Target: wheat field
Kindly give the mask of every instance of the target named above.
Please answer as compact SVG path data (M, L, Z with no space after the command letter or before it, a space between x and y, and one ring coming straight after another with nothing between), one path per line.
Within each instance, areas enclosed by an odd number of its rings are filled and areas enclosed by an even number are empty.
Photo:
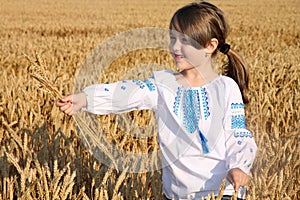
M0 199L162 199L161 174L160 169L138 173L130 173L125 170L119 171L112 166L101 163L92 155L82 143L82 139L79 135L73 118L63 115L55 106L56 97L45 88L41 88L35 79L31 77L28 71L30 64L25 55L33 59L37 56L43 63L45 75L59 94L68 94L74 92L74 77L90 52L105 40L123 31L145 27L154 27L167 28L172 15L178 8L190 2L185 0L161 1L118 0L120 1L70 0L59 1L39 0L0 0L0 80L0 169ZM273 0L255 1L245 0L222 0L213 2L225 12L231 27L228 43L244 57L249 66L250 76L250 104L246 107L247 117L247 125L254 134L258 147L258 152L251 174L252 178L248 188L247 199L278 199L291 200L300 199L300 122L300 12L300 4L298 0L277 1ZM147 130L147 125L153 123L153 113L146 111L134 111L129 114L132 120L152 135L151 137L130 137L120 130L117 115L109 115L99 117L107 144L112 143L127 151L142 152L156 152L158 148L156 130ZM136 66L146 65L150 63L175 69L171 56L166 52L153 49L143 49L124 54L108 66L99 79L100 82L110 82L119 80ZM226 58L219 54L216 63L220 63ZM141 77L148 76L147 72L140 71Z

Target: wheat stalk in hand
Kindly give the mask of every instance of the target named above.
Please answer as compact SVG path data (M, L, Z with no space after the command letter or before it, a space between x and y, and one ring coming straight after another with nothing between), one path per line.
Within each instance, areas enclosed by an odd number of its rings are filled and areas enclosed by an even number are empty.
M30 63L30 65L27 69L29 75L39 82L41 88L46 89L53 97L61 99L63 98L63 96L54 85L47 77L45 68L41 62L41 59L36 54L36 59L34 60L32 59L28 56L24 54L24 55ZM100 142L98 142L98 138L95 136L97 135L94 129L91 128L80 115L75 114L71 116L73 117L73 118L79 127L80 131L81 134L83 138L87 143L89 148L91 148L89 140L86 138L92 138L96 144L96 145L101 151L105 153L106 156L110 159L117 170L118 171L117 165L112 154L110 152L106 147L105 145Z
M62 95L58 90L53 84L47 77L45 68L41 62L40 58L36 54L36 59L34 60L29 57L30 56L25 55L26 59L30 62L30 65L27 69L28 72L30 76L37 80L40 84L41 87L45 89L51 94L55 97L59 98L60 99L64 97Z

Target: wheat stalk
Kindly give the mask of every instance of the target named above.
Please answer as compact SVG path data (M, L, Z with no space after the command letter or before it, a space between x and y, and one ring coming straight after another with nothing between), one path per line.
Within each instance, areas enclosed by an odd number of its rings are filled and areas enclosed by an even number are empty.
M65 168L67 168L67 172L63 179L63 181L60 192L60 199L67 199L67 198L72 196L72 192L74 184L75 184L74 180L76 176L76 171L75 171L71 173L71 168L69 167L70 163L69 162Z
M47 77L45 73L45 68L43 64L41 63L41 59L36 54L36 59L34 60L32 59L28 56L24 54L24 55L26 58L30 63L29 68L28 66L27 71L31 77L32 77L38 81L42 87L52 94L54 97L63 98L63 97L61 94L53 84Z
M24 55L29 62L30 62L30 66L28 67L28 71L29 75L39 82L39 83L43 89L44 87L53 97L61 99L63 96L53 84L47 77L46 75L46 71L44 66L41 62L41 60L36 54L36 60L31 59L30 57L24 54ZM72 116L75 121L79 126L79 127L85 131L80 131L81 134L84 138L86 141L86 137L85 134L89 135L89 137L93 139L97 144L97 148L98 146L112 162L116 169L118 170L117 165L115 161L113 156L104 145L99 142L98 143L98 139L94 130L89 127L85 122L80 115L76 114Z
M216 200L221 200L225 189L226 183L226 178L224 178L222 182L220 187L218 196L217 196Z
M127 175L127 171L129 168L129 166L127 166L118 178L116 182L116 184L114 188L113 194L113 198L111 199L115 199L113 200L117 199L119 189L122 183L125 179Z
M99 138L95 132L83 119L79 114L75 113L73 116L73 118L77 124L80 130L80 132L83 138L88 145L90 145L90 143L89 141L91 140L100 148L111 161L117 171L118 171L118 168L115 160L113 156L105 146L99 140ZM89 139L88 139L86 135L90 136L89 137ZM92 148L94 147L90 147L90 149Z

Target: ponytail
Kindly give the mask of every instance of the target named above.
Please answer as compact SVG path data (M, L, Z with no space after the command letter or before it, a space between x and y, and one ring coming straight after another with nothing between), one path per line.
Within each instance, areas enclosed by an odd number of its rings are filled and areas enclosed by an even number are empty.
M220 52L221 52L227 55L229 62L222 66L226 75L234 80L238 85L241 92L244 104L250 103L249 102L249 100L247 96L248 88L249 90L248 85L249 77L247 68L245 63L240 55L235 51L231 49L230 50L230 45L229 45L225 43L225 44L220 47L222 48L219 48Z

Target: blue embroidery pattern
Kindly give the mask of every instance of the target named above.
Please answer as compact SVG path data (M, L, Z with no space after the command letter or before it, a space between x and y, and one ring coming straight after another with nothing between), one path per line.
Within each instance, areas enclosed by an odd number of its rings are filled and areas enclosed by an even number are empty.
M208 104L208 101L207 92L205 88L201 88L202 100L202 104L204 112L204 115L205 121L210 115Z
M231 128L233 129L246 128L245 115L243 114L239 114L241 115L233 115L231 118Z
M121 89L124 90L127 88L125 86L121 86Z
M149 80L151 79L146 79L144 82L148 88L150 92L151 91L155 91L155 85Z
M237 137L235 138L240 137L243 138L241 137L246 137L253 138L253 136L251 132L247 131L239 131L241 132L236 132L234 133L234 137Z
M201 115L200 112L200 103L199 94L198 90L185 90L183 93L183 123L190 134L197 130L197 131L201 140L202 149L204 154L210 153L207 144L207 140L201 131L200 131L198 123Z
M104 88L105 91L109 91L109 89L108 88Z
M244 109L244 104L242 103L231 103L231 109Z
M182 88L180 87L178 87L177 94L175 98L173 109L173 113L174 112L176 116L178 116L178 112L181 98L182 90Z
M143 81L137 80L132 80L132 82L139 86L141 89L144 89L145 86Z
M200 118L200 103L198 90L185 90L183 94L183 123L187 129L189 133L193 133L196 129L198 126L198 122Z
M209 153L209 149L207 145L207 140L199 128L199 121L201 117L200 102L199 91L190 89L184 90L182 87L178 87L173 107L173 111L177 117L179 114L179 110L181 102L182 104L183 120L183 124L189 133L193 133L197 131L201 140L202 149L204 154L205 154ZM201 90L202 96L202 102L206 102L202 104L204 108L205 118L206 120L209 115L210 115L208 105L207 98L207 94L205 90Z

